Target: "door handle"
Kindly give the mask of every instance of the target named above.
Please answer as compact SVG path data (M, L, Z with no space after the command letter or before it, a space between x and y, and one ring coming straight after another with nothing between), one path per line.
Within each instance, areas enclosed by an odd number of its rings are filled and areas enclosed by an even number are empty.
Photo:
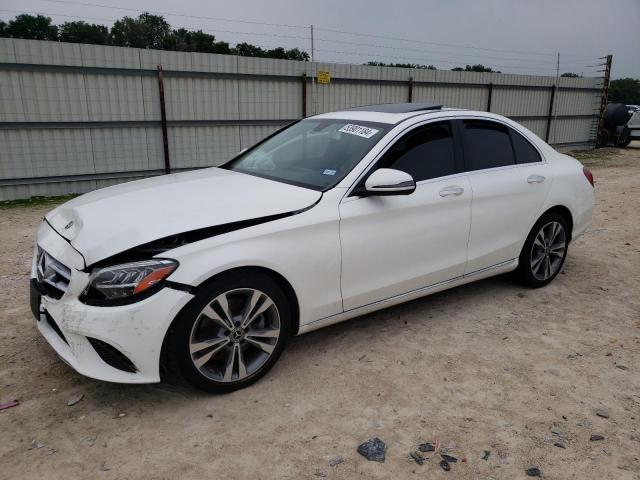
M531 184L536 183L541 183L545 181L545 177L541 175L536 174L532 174L534 175L530 175L527 179L527 182Z
M456 186L448 186L440 190L439 194L441 197L454 196L458 196L464 193L464 189L462 187Z

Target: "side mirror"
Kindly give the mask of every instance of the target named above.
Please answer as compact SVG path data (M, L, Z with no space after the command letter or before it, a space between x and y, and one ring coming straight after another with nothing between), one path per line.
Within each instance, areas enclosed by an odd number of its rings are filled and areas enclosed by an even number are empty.
M399 170L384 168L380 168L372 173L366 180L364 189L359 190L357 194L363 196L373 196L408 195L414 192L416 188L416 184L411 175L405 172Z

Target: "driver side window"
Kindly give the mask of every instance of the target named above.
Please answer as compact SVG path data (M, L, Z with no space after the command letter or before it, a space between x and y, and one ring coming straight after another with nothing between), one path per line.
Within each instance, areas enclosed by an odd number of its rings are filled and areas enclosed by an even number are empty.
M450 121L424 125L415 129L406 134L395 143L378 163L377 168L390 168L403 171L411 175L416 182L450 175L456 173L454 146Z

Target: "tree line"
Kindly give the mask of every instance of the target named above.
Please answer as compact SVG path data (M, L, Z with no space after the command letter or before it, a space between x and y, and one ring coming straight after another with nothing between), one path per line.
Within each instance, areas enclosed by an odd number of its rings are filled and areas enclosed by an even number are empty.
M610 103L622 103L627 104L640 105L640 79L628 78L624 78L620 79L610 81L608 98Z
M126 16L116 21L111 28L103 25L79 21L66 22L60 25L53 24L51 18L41 15L20 14L8 22L0 20L0 37L55 41L178 51L225 54L243 56L308 61L310 57L308 53L297 48L287 49L280 47L268 49L244 42L231 46L228 42L217 40L214 35L198 30L190 30L183 28L173 29L163 17L145 12L134 18ZM611 81L609 95L611 101L632 104L640 104L640 79L626 78ZM436 70L436 66L408 63L390 63L371 61L364 65ZM452 71L483 72L502 73L480 63L453 68ZM578 73L566 72L561 77L582 77Z
M434 65L429 65L406 63L387 63L374 61L370 61L365 64L371 66L384 66L419 69L438 70ZM495 70L490 67L481 64L467 65L464 67L456 67L451 69L451 71L479 72L502 73L500 70ZM574 78L581 77L583 76L572 72L566 72L559 76Z
M143 13L136 18L126 16L115 22L111 28L104 25L88 23L83 21L66 22L60 25L53 24L51 18L41 15L20 14L8 23L0 20L0 37L55 41L139 48L192 52L211 53L305 61L309 60L309 54L297 48L287 49L281 47L266 49L245 42L232 46L227 42L217 40L215 36L199 30L195 31L183 28L173 29L163 17L147 13Z
M245 42L239 43L232 47L228 42L216 40L216 36L199 30L195 31L183 28L173 29L163 17L145 12L135 18L126 16L115 22L111 28L104 25L78 21L66 22L60 25L53 24L51 18L41 15L20 14L8 23L0 20L0 37L5 37L117 46L177 51L226 54L244 56L309 61L309 53L297 48L287 49L281 47L267 49ZM371 61L364 65L436 70L436 66L408 63L390 63ZM502 73L481 64L452 68L453 71L488 72Z
M245 42L239 43L232 47L228 42L217 40L214 35L199 30L195 31L183 28L173 29L163 17L145 12L134 18L126 16L115 22L111 28L104 25L78 21L66 22L60 25L53 24L51 18L41 15L20 14L8 23L0 20L0 37L4 37L117 46L148 49L225 54L244 56L309 61L309 53L298 48L288 49L281 47L267 49ZM408 63L390 63L371 61L364 65L436 70L436 66ZM502 73L481 64L453 68L452 71L485 72ZM579 76L572 73L567 73L562 76Z
M375 66L383 66L405 68L420 69L433 70L437 70L436 66L429 64L429 65L409 63L389 63L373 61L369 61L364 65ZM453 71L480 72L485 72L502 73L501 71L493 69L487 66L480 64L476 64L474 65L467 65L464 67L457 67L450 69Z
M436 66L429 64L429 65L409 63L389 63L373 61L369 61L364 65L373 66L383 66L405 68L420 69L433 70L437 70ZM450 69L453 71L481 72L485 72L502 73L501 71L493 69L487 66L480 64L476 64L474 65L467 65L464 67L457 67Z

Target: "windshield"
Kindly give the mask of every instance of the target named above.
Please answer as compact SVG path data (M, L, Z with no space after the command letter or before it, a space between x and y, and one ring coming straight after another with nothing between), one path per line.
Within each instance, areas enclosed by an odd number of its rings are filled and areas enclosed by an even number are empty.
M348 173L383 136L390 125L369 122L329 119L318 119L310 118L298 122L276 134L262 143L231 161L223 167L235 171L263 177L274 180L323 191L333 187Z

